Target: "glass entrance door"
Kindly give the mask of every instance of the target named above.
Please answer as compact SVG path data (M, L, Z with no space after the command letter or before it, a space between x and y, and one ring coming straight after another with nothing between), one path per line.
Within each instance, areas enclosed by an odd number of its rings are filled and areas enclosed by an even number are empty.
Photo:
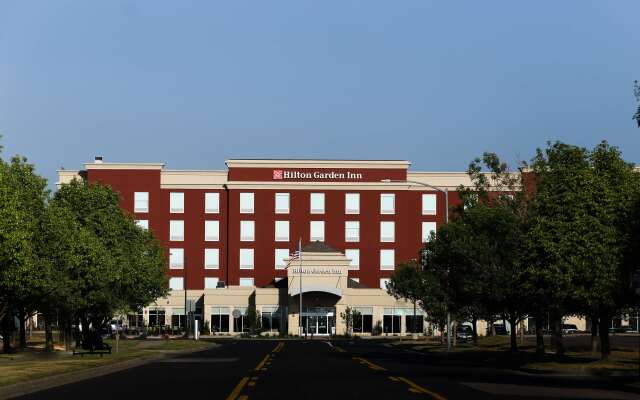
M302 319L303 333L310 335L328 335L334 333L335 329L335 320L333 311L328 312L324 309L320 310L315 310L311 308L306 311L308 312L303 312Z

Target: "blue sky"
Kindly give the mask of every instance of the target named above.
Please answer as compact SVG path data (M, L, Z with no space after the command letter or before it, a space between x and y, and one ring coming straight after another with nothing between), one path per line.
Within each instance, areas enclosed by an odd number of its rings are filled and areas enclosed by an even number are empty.
M471 159L487 150L496 152L512 163L529 157L548 140L560 140L590 147L604 138L619 146L628 160L640 163L640 132L631 119L635 105L631 83L640 77L640 32L636 21L640 11L639 1L358 1L70 1L0 1L0 130L6 155L17 153L27 156L47 178L54 181L56 168L76 169L99 153L108 161L166 162L171 169L221 169L226 158L316 158L409 159L414 170L463 171Z

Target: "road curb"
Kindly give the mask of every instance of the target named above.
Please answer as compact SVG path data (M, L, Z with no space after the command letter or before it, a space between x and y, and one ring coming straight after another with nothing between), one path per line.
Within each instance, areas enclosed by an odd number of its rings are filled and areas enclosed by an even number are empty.
M9 399L30 394L48 389L73 383L122 371L143 365L163 359L176 357L192 353L208 350L219 346L218 344L212 343L210 347L195 349L182 350L174 352L164 353L140 359L134 359L96 367L54 375L0 387L0 400Z

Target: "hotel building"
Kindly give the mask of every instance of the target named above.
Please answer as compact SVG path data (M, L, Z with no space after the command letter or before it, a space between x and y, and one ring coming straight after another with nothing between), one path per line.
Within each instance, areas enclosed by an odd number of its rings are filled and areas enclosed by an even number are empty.
M429 330L420 313L414 322L413 305L388 295L384 287L398 264L419 258L421 248L446 217L445 190L448 194L449 206L460 203L455 189L470 182L467 173L434 173L409 171L410 162L395 160L266 160L234 159L226 161L227 170L171 170L158 163L106 163L98 156L81 171L60 170L58 184L68 183L75 178L108 185L120 194L122 208L132 214L141 227L151 230L167 249L170 295L157 301L129 320L131 324L141 320L148 326L184 325L185 308L217 334L237 334L247 330L247 308L254 307L260 312L266 332L298 334L301 321L305 333L320 335L345 333L345 326L340 315L348 305L359 312L353 331L360 334L386 333L423 332ZM301 256L296 256L299 241L302 245Z

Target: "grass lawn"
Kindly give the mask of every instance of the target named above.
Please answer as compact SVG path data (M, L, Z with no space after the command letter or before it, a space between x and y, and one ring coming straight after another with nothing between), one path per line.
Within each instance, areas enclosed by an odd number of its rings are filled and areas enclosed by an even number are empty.
M119 340L119 352L114 354L115 346L114 340L104 340L113 346L112 354L103 356L97 355L74 356L69 352L58 350L53 353L44 353L42 342L30 342L27 350L13 354L0 354L0 386L7 385L47 376L80 370L134 359L151 357L163 353L169 353L182 350L193 349L204 349L211 346L211 342L204 341L184 340L177 339L171 340Z
M540 358L535 355L535 337L527 336L522 344L518 338L519 353L513 354L509 351L509 336L480 337L477 347L471 342L457 344L450 355L446 353L446 344L440 344L440 338L429 338L417 340L394 341L393 346L424 352L437 358L446 364L455 365L484 366L488 367L517 369L531 372L550 373L559 373L577 375L599 375L603 376L618 375L637 376L640 360L640 336L611 336L612 355L606 360L600 360L599 354L595 355L590 352L590 335L571 335L564 338L565 356L559 358L554 354L549 342L549 337L545 337L546 356Z

